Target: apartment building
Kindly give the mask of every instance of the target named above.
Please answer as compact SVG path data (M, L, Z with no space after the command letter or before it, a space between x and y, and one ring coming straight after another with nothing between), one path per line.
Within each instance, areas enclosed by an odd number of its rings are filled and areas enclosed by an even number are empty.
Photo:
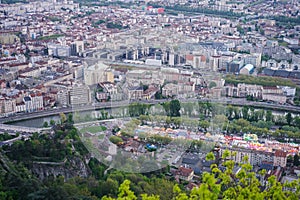
M43 99L43 98L42 94L36 94L32 93L32 94L25 96L24 95L23 101L25 105L25 112L31 112L41 110L44 108Z
M0 114L3 115L7 116L8 115L12 114L16 112L15 108L16 106L16 100L14 99L6 98L2 97L1 99L0 97Z
M274 156L274 166L277 166L286 167L287 161L287 152L280 150L276 150Z
M128 87L126 91L127 93L128 99L133 100L139 100L143 98L143 94L144 92L142 87L140 86L136 86L138 87Z
M243 162L245 157L247 156L248 160L249 163L254 166L259 166L263 164L264 163L272 163L274 167L275 166L286 167L287 157L287 152L278 149L271 152L252 149L239 148L235 147L221 147L219 153L221 158L224 153L227 149L230 153L230 157L228 158L232 160L236 163L241 163Z
M76 84L72 86L72 87L69 91L69 103L71 106L82 105L88 104L91 103L91 95L90 90L88 86L84 85L82 85Z

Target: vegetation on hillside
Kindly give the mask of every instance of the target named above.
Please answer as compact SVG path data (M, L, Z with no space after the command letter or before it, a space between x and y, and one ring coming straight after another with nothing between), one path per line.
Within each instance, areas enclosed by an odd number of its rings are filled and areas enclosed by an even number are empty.
M54 126L55 133L41 135L35 134L28 140L20 140L9 146L2 146L0 152L0 199L116 199L160 199L164 200L177 199L252 199L299 199L300 185L299 180L286 184L279 183L274 177L270 177L266 185L262 184L260 178L264 172L262 171L259 177L256 177L246 159L244 163L240 163L241 169L236 175L232 171L234 165L233 161L228 160L228 152L220 161L225 166L219 169L216 165L212 165L212 173L203 173L201 177L201 184L190 192L184 189L187 183L183 181L177 186L173 177L169 175L169 166L160 170L143 174L131 174L112 169L107 172L107 167L94 158L89 158L89 153L81 142L77 131L73 126L72 116L60 115L61 121ZM198 106L204 118L196 125L207 126L210 120L216 119L225 123L219 123L224 127L228 120L232 121L227 127L228 131L238 131L252 128L256 128L260 132L267 129L275 123L273 113L262 111L257 111L246 108L240 110L235 107L228 107L224 116L219 113L219 109L212 108L210 102ZM34 163L39 162L64 163L65 170L72 170L68 161L73 158L84 160L89 159L88 166L88 177L54 177L50 175L44 179L39 179L37 174L33 173ZM283 120L285 124L281 131L289 131L293 134L299 124L300 120L288 114ZM138 120L133 120L127 128L128 132L150 116L144 115ZM189 151L198 151L206 146L200 141L194 141ZM165 138L154 134L152 140L156 142L166 143L170 142L170 138ZM188 119L170 116L165 116L165 119L177 119L186 125ZM208 154L207 159L215 159L213 155ZM115 138L111 138L116 143L120 142ZM294 161L299 164L299 158ZM153 120L159 119L158 115ZM46 168L52 167L45 164Z
M266 170L261 170L259 174L255 174L252 170L252 166L248 162L248 157L244 156L243 162L238 164L242 168L237 173L233 173L233 169L236 164L231 160L227 160L231 156L229 151L223 153L222 159L223 166L222 170L218 168L216 164L211 165L211 173L204 172L202 176L202 182L198 187L194 187L191 192L184 192L178 185L174 185L172 194L169 199L178 200L189 200L187 199L195 200L208 199L212 200L223 199L257 199L261 200L268 199L292 199L296 200L300 198L300 179L287 183L281 184L273 175L268 178L266 182L262 179L266 173ZM130 180L125 180L120 186L118 190L118 198L113 198L105 195L101 200L109 200L136 199L140 198L143 200L155 200L164 199L164 198L152 193L143 194L137 197L134 192L130 188ZM215 159L213 154L208 154L206 158L208 160L213 160Z

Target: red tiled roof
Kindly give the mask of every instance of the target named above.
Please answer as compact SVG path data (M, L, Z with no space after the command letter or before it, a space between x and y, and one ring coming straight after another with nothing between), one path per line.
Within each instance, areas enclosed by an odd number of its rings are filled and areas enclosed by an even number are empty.
M193 172L193 169L182 167L180 167L176 173L178 175L184 176L187 177Z
M288 153L284 151L280 150L276 150L275 152L275 156L278 157L286 157Z

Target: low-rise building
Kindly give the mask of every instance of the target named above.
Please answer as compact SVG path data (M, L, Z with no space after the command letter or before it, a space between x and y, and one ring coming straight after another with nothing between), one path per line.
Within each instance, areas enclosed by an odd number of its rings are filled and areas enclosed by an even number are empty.
M178 93L179 88L178 90L178 85L177 85L173 83L168 83L170 84L166 84L162 89L162 95L168 97L177 96L179 92Z
M133 100L139 100L143 98L143 87L139 86L135 87L128 87L127 89L127 93L128 99Z
M189 168L181 167L177 170L176 170L175 174L179 179L187 181L191 181L193 178L194 174L194 170Z

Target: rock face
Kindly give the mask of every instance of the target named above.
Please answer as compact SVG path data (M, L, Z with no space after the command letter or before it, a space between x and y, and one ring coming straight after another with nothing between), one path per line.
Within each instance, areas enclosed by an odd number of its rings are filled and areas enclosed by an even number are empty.
M31 171L40 179L42 180L50 176L58 177L59 176L63 176L66 180L77 176L82 177L88 177L91 173L89 167L85 164L83 160L78 157L74 157L72 158L68 158L66 159L62 162L34 162L32 165Z

